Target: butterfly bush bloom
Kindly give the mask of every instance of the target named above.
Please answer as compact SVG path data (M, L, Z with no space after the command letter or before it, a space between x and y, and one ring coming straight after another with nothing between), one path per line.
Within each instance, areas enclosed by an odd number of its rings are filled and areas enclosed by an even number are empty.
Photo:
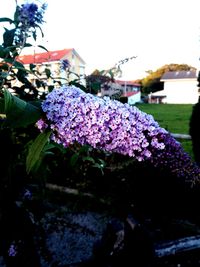
M23 196L22 194L23 200L31 200L32 198L32 194L30 190L29 189L25 189L23 192Z
M174 174L178 177L183 178L188 182L192 184L196 184L195 183L200 181L200 169L196 163L192 161L190 156L185 152L181 144L169 134L165 134L161 137L165 145L165 149L161 152L156 150L152 150L152 154L151 161L155 167L163 168L167 168L168 169Z
M61 61L61 70L65 70L70 68L70 63L68 59L65 59Z
M187 175L194 174L198 178L200 173L198 168L193 164L189 156L183 151L181 146L165 129L160 127L153 117L139 110L137 107L128 105L115 100L111 100L107 97L101 98L95 96L84 92L78 88L73 86L67 86L54 90L47 95L46 99L42 104L42 108L47 117L42 119L37 122L38 128L43 132L48 126L52 131L52 140L67 147L77 142L83 145L88 144L95 148L101 149L113 153L115 152L132 157L139 161L148 160L152 162L155 166L169 168L177 175L181 177Z
M8 250L8 256L13 257L15 257L17 254L17 247L15 243L14 242L12 243L11 244Z
M36 30L38 27L41 31L40 24L43 24L44 20L43 20L45 9L46 11L47 6L45 3L40 6L34 3L26 3L19 6L17 6L15 14L15 20L17 28L16 27L15 34L15 44L20 45L25 43L27 38L28 38L31 34L35 40L36 38Z
M44 22L43 19L44 12L47 6L46 4L43 4L40 9L37 4L33 3L25 3L27 4L23 4L19 7L18 8L18 21L25 27L36 27Z
M118 101L112 100L106 97L102 99L91 94L87 94L78 88L73 86L67 86L59 89L55 89L50 93L42 104L42 108L46 115L47 120L41 119L37 124L38 128L43 131L47 126L48 123L53 131L52 140L58 143L62 144L66 147L77 142L83 145L88 144L95 148L102 149L109 152L115 152L133 157L140 161L150 158L152 149L163 150L165 146L160 137L167 131L159 127L158 123L154 121L152 116L140 111L140 110L127 104L123 104Z

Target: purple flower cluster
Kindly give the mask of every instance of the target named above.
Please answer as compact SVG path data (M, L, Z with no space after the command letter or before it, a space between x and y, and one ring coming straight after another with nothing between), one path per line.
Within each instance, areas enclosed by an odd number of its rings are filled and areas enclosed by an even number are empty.
M65 59L61 61L61 70L65 70L70 68L70 63L68 59Z
M200 180L200 168L192 161L190 157L183 149L180 143L174 138L154 120L152 116L145 113L136 108L105 97L104 99L88 94L73 86L58 88L48 94L46 100L42 103L42 108L46 115L46 119L40 119L37 123L37 127L42 131L49 127L53 133L51 137L53 141L62 144L66 147L77 142L80 144L88 144L95 148L102 149L111 153L115 152L135 158L139 161L148 160L155 166L161 168L167 168L178 177L183 177L188 181L193 183Z
M134 106L123 104L115 100L111 100L107 97L101 98L88 94L73 86L67 86L57 89L55 89L47 95L46 100L42 103L42 108L46 115L46 119L40 119L37 123L37 127L42 131L49 127L52 129L52 140L67 147L77 142L83 145L88 144L95 148L102 149L111 153L115 152L133 157L139 161L148 160L155 166L161 168L167 168L178 177L183 177L186 179L193 181L200 179L200 170L195 163L193 163L189 155L185 153L180 143L169 134L165 129L161 128L151 115L146 114Z
M17 247L14 241L13 244L12 242L8 250L8 256L13 257L15 257L17 254Z
M16 28L15 33L15 44L20 45L26 43L26 39L32 35L34 39L35 41L36 39L36 31L37 27L42 32L40 25L44 22L43 17L44 17L44 13L46 9L47 5L43 4L39 7L37 4L33 3L28 3L24 4L20 5L22 6L17 6L16 10L15 15L14 15Z
M150 160L153 164L154 166L162 169L166 168L172 172L170 173L172 173L178 177L182 178L191 184L195 184L198 180L199 183L200 177L200 169L196 163L192 161L190 156L186 153L180 143L169 134L165 134L161 137L165 145L165 147L164 151L152 151L152 156Z
M20 6L22 7L18 7L18 19L20 23L26 27L35 27L42 23L43 23L43 15L46 8L46 4L43 4L40 10L38 6L38 5L34 3L27 3L22 5Z
M88 144L95 148L102 149L109 152L115 152L135 158L140 161L150 158L152 149L163 150L165 146L160 137L167 131L159 127L158 123L154 121L152 116L140 111L140 110L127 104L123 104L118 101L111 100L107 97L103 98L103 99L84 92L78 88L73 86L68 86L53 90L49 95L48 93L46 100L42 103L42 108L46 115L47 120L41 119L37 124L38 128L42 131L49 125L53 132L52 136L52 140L58 143L62 144L66 147L77 142L80 144Z
M32 198L32 194L30 190L29 189L25 189L23 192L23 197L22 195L23 200L31 200Z

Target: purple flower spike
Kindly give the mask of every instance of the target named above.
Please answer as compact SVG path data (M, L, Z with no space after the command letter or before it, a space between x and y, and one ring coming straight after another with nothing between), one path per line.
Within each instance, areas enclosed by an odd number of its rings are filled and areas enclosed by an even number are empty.
M28 3L21 5L21 7L18 7L19 16L18 19L21 24L29 27L36 27L38 24L43 23L43 15L46 8L46 6L44 3L41 8L42 9L39 9L37 4L33 3Z
M88 144L95 148L101 149L111 153L115 152L132 157L139 161L150 160L155 166L168 168L179 177L196 180L200 179L200 169L191 160L188 154L184 152L181 146L165 129L160 127L153 117L141 111L137 108L106 97L102 99L91 94L86 93L74 86L68 86L53 90L48 95L42 105L42 109L46 115L46 119L39 120L37 124L38 128L42 131L49 125L52 130L52 140L67 147L77 142L83 145Z
M78 88L71 86L53 90L42 104L42 108L46 115L50 127L53 131L52 138L55 142L62 144L66 147L76 142L83 144L88 144L95 148L102 149L109 152L115 152L133 157L141 161L151 157L151 150L154 148L160 150L164 149L164 144L159 137L167 131L159 127L152 117L140 111L136 108L107 98L102 99L90 94L87 94ZM40 130L43 130L47 124L47 121L39 120L37 125Z

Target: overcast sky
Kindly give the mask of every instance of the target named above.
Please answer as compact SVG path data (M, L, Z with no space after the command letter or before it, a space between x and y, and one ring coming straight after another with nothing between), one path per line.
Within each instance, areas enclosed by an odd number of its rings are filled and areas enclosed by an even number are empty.
M43 27L45 36L43 44L50 50L69 48L73 48L77 51L87 64L86 72L90 73L95 69L105 69L111 67L117 62L127 57L138 56L123 66L123 71L124 78L131 79L141 78L145 76L145 70L155 70L165 64L176 63L180 64L185 63L199 68L200 46L200 0L170 0L166 1L162 0L47 0L48 6L45 17L46 22ZM12 10L15 5L15 0L0 0L0 16L12 16Z

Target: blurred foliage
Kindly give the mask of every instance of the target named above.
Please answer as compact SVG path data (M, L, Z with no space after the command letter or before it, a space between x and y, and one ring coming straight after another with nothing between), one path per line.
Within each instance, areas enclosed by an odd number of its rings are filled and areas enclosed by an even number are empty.
M102 86L106 86L110 81L114 81L114 77L113 79L112 76L108 76L104 71L95 70L91 75L86 76L87 92L94 94L96 94L101 91Z
M94 70L91 75L86 76L86 84L87 92L94 94L97 94L101 92L101 89L104 89L109 90L110 86L111 88L112 83L114 83L116 78L120 78L122 74L122 70L121 68L123 64L125 64L131 60L135 59L137 57L133 56L132 57L126 58L117 62L114 66L106 70ZM117 93L117 98L119 98L118 94Z
M119 100L120 100L120 102L124 103L128 103L128 97L124 96L121 96Z

